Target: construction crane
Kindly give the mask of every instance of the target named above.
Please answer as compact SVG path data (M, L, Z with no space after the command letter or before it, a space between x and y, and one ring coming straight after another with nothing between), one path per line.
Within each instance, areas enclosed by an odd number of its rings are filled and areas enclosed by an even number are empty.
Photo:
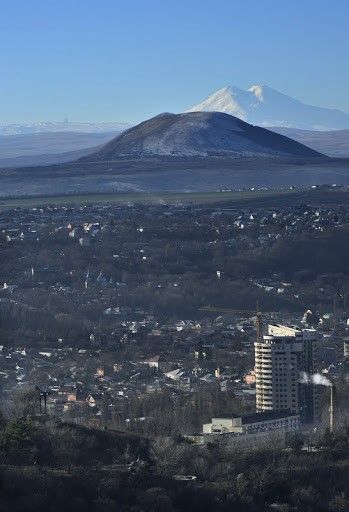
M229 308L207 305L208 306L203 306L199 308L200 311L216 313L220 313L235 314L249 316L255 316L256 314L256 310L241 310ZM264 315L273 315L277 313L275 312L268 311L270 312L264 311Z
M262 327L263 329L262 315L261 311L259 309L259 304L257 300L256 311L256 339L257 343L260 343L262 340Z
M330 401L329 414L330 432L333 433L334 429L334 411L335 413L334 406L334 400L335 400L334 396L335 390L335 386L333 382L331 382L330 391Z

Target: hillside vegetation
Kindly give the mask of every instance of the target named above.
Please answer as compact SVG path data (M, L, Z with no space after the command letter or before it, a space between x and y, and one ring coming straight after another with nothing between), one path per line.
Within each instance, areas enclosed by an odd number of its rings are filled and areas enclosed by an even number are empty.
M271 510L270 505L277 503L280 511L347 512L349 505L348 486L349 464L349 430L345 429L335 435L327 433L317 439L318 452L300 452L301 443L295 439L286 452L272 447L259 451L245 452L223 449L218 445L194 446L178 438L160 438L149 440L122 433L100 431L72 425L27 418L3 422L0 432L1 480L0 503L2 512L42 512L131 511L135 512L232 511L253 512ZM175 475L196 475L195 482L179 481Z

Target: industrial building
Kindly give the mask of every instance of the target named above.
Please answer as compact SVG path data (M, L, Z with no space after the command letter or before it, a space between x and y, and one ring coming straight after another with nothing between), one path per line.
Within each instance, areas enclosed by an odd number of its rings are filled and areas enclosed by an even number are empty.
M213 418L211 423L205 424L203 426L203 434L223 434L227 433L242 434L254 434L264 432L269 432L277 430L281 430L291 432L296 432L299 428L299 415L288 410L284 411L275 411L250 414L238 417L220 418Z
M290 411L272 411L268 412L248 414L240 417L217 418L213 418L211 423L204 424L202 438L196 436L195 441L204 443L214 441L236 447L252 449L273 445L274 446L284 446L288 439L296 434L299 429L299 415L295 414Z

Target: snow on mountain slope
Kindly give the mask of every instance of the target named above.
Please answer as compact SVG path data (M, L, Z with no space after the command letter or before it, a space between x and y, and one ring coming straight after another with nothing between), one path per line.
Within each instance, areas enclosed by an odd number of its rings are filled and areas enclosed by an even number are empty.
M279 126L312 130L332 130L349 128L349 114L336 109L330 109L308 105L300 101L279 92L265 85L255 85L246 90L233 86L227 86L215 92L202 102L187 110L187 112L204 111L215 111L228 113L252 124L266 127Z
M255 127L233 116L216 112L194 112L181 114L161 114L138 125L128 130L106 144L96 152L80 160L85 162L102 161L111 161L126 157L137 158L142 158L154 156L169 157L259 157L302 157L306 158L321 157L322 155L288 138L259 127Z

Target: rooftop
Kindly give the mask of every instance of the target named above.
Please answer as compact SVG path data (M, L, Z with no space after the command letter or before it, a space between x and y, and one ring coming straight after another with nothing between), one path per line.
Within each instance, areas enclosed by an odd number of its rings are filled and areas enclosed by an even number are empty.
M245 415L241 416L242 420L242 424L256 423L260 422L269 421L280 419L291 416L298 416L297 414L293 413L289 410L279 410L277 411L270 411Z

